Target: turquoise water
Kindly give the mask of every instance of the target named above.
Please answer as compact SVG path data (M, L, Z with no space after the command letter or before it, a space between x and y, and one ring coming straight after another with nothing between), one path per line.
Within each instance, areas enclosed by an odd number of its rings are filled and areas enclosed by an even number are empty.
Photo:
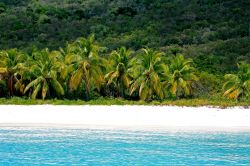
M115 130L73 129L60 129L56 128L52 129L40 128L0 128L0 165L26 165L89 165L93 166L98 165L133 165L188 165L250 165L250 133L223 133L209 132L207 133L159 131L137 131Z

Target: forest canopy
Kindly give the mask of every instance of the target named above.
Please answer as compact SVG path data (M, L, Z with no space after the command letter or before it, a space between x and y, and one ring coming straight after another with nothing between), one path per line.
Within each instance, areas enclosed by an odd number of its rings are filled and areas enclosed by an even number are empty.
M131 100L154 101L201 98L224 98L250 102L250 1L240 0L157 0L153 1L147 0L47 0L16 0L12 1L2 0L0 4L0 97L6 96L11 97L16 96L34 99L81 99L88 100L103 97L119 98Z
M60 47L64 47L67 42L72 42L79 37L87 37L89 34L94 33L98 42L110 50L116 49L122 46L134 49L138 49L146 46L155 49L166 50L173 53L177 52L194 59L199 69L209 71L213 73L224 73L233 71L237 69L236 64L241 61L250 61L250 9L250 2L245 0L157 0L153 1L149 0L45 0L1 0L0 5L0 49L4 49L17 48L29 52L35 47L41 49L45 48L56 49Z

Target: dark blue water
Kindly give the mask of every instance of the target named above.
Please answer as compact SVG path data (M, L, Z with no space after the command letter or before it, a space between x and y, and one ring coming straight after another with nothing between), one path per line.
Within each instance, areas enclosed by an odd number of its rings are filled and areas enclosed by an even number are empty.
M115 165L119 166L126 165L191 165L246 165L250 166L250 133L218 133L208 132L196 133L192 132L136 131L110 130L71 129L19 128L0 128L0 165L52 165L89 165L93 166L98 165Z

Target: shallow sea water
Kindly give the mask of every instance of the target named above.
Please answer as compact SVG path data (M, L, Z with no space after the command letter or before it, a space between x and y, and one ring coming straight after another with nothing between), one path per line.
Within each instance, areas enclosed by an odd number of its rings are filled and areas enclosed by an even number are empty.
M92 166L99 165L115 165L119 166L128 165L134 166L139 165L147 166L148 165L200 165L224 165L228 166L243 165L250 166L250 132L243 132L239 133L235 132L187 132L183 131L179 132L167 131L119 130L97 129L49 128L4 127L0 127L0 166L13 165L78 165L88 165Z

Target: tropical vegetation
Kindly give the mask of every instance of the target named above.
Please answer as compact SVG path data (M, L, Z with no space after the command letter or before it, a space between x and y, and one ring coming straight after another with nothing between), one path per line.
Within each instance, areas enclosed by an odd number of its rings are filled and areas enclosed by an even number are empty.
M215 75L211 73L205 73L196 68L195 62L190 58L184 58L186 57L178 52L174 55L167 52L146 48L134 50L124 47L118 49L110 52L95 41L93 34L86 38L82 37L58 50L50 51L48 48L41 50L34 48L30 54L15 49L7 50L2 50L0 53L1 62L0 60L0 95L3 97L11 97L13 96L34 99L53 99L74 100L78 99L87 101L90 100L96 100L99 98L120 98L132 101L137 101L141 100L146 102L155 101L163 102L167 100L175 101L185 99L213 98L219 96L240 101L250 101L250 65L245 62L238 62L238 70L234 73L223 76Z
M242 62L238 64L239 71L235 74L226 74L225 77L226 82L224 83L223 87L224 93L223 95L231 99L237 99L241 97L245 97L249 98L250 96L250 65L246 63Z
M245 0L168 0L135 0L76 0L1 0L0 5L0 96L2 101L9 102L19 99L28 102L49 103L49 100L81 103L77 100L88 103L106 100L121 103L170 103L174 104L187 102L192 105L192 101L200 104L209 103L213 105L217 100L226 103L250 103L249 75L250 53L250 26L249 22L250 14L250 3Z

